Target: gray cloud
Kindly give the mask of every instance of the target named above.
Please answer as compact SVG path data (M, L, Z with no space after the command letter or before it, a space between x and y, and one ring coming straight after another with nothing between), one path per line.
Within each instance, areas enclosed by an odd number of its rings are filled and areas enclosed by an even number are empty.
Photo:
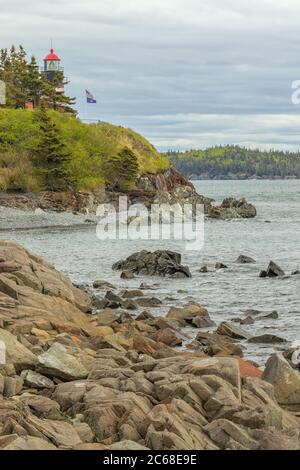
M76 97L80 117L105 120L132 127L143 133L162 149L200 147L222 143L240 143L251 146L297 148L300 107L291 105L291 81L300 79L299 54L300 30L299 25L300 4L298 0L250 0L171 0L72 0L26 0L13 0L9 2L0 0L1 29L0 34L0 47L8 47L12 44L23 44L30 54L34 54L41 60L47 51L52 36L56 50L61 56L67 75L71 81L68 92ZM96 106L84 106L84 88L94 93L99 101Z

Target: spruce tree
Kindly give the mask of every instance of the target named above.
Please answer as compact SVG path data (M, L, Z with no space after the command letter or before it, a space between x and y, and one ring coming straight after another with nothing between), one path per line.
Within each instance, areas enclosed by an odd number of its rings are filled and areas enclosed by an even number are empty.
M124 190L134 188L138 175L139 169L139 165L137 157L133 151L127 147L124 147L121 151L113 155L105 161L104 166L104 171L107 183L114 189Z
M35 153L35 163L43 185L45 189L56 191L61 191L71 189L76 184L70 170L71 155L67 148L57 127L43 104L37 112L37 117L39 124L39 132L40 136L38 146Z

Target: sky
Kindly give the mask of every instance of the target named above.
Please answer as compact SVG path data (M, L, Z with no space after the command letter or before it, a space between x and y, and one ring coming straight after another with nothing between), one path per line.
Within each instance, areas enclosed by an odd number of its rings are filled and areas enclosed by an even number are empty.
M49 50L52 37L55 51L61 58L66 75L70 81L66 92L75 98L81 119L105 121L132 128L146 136L159 150L201 148L223 144L236 144L263 149L276 148L293 150L299 148L300 104L292 104L292 83L300 78L300 0L187 0L25 0L0 0L0 48L23 44L29 55L34 54L40 62ZM97 99L97 105L85 105L84 92L87 88Z

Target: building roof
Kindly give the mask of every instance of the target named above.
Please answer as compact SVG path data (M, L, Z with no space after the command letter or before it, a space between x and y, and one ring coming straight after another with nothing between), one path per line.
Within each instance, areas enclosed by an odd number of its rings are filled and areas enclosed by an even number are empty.
M46 57L45 55L44 61L60 61L60 58L55 54L53 49L51 49L49 54Z

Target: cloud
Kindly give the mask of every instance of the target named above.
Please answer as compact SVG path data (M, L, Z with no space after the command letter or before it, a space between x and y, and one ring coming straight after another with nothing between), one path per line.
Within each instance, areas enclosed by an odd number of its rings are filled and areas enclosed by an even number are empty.
M300 78L299 55L300 30L299 25L300 3L296 0L281 2L277 0L145 0L85 0L54 0L48 1L22 0L0 1L1 27L1 47L8 47L12 44L23 44L30 54L34 54L41 60L49 48L50 37L62 59L67 75L71 81L68 92L77 98L77 104L81 117L110 121L136 128L161 148L212 145L219 143L245 142L249 145L296 146L295 123L300 124L300 107L291 105L291 82ZM85 107L83 90L89 88L97 97L99 103L93 107ZM199 116L197 123L193 116Z

